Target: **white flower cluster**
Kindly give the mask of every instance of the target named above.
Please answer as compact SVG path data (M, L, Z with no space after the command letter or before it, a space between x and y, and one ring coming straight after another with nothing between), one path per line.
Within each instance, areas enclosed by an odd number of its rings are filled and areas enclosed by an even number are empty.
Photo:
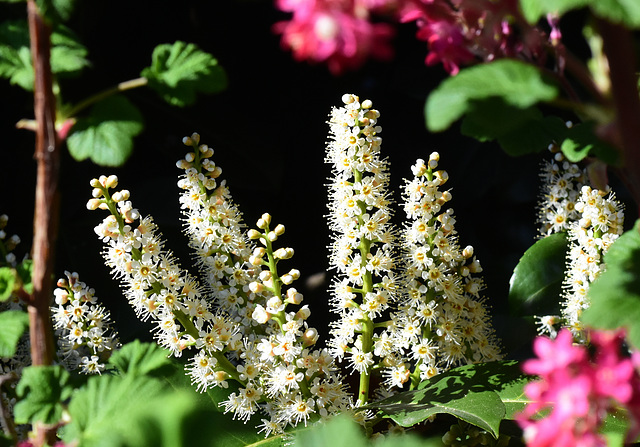
M273 244L284 232L284 226L278 225L270 230L271 216L264 214L257 225L260 230L244 232L240 214L223 182L217 184L221 169L210 160L214 150L199 142L199 137L196 133L183 142L194 149L176 164L185 171L178 184L183 191L180 198L191 248L196 252L196 263L207 285L202 291L195 281L173 263L171 255L162 250L162 242L149 218L142 219L135 231L131 225L139 215L130 203L128 191L108 192L118 184L113 176L93 180L94 198L87 203L90 209L107 209L112 213L95 230L108 245L104 256L116 274L124 278L127 296L141 318L153 318L157 323L156 339L178 356L186 349L195 348L196 352L185 368L199 392L215 386L228 387L228 380L235 380L240 387L220 405L245 422L260 410L269 417L260 424L266 434L283 432L285 427L350 409L352 405L331 357L326 350L311 350L319 335L305 323L310 313L306 305L292 312L287 306L301 304L303 297L294 287L287 287L301 275L295 268L282 275L277 270L278 262L293 257L292 248L274 249ZM262 247L253 247L253 239L261 241Z
M583 338L583 329L580 319L583 310L590 306L587 294L590 285L605 268L601 258L612 243L623 232L624 214L622 207L608 187L605 191L591 188L588 184L587 172L576 164L568 161L555 145L551 145L550 150L554 155L554 162L545 162L540 176L543 180L542 193L539 205L539 221L541 225L541 233L546 236L554 233L566 231L569 244L567 255L567 266L563 283L563 290L562 316L550 315L538 317L539 332L555 337L558 326L568 327L578 341Z
M452 198L451 192L440 190L449 177L446 171L436 170L440 154L433 152L426 163L420 158L412 168L414 179L407 182L404 190L405 210L408 220L402 233L403 249L402 264L404 268L403 293L397 311L393 313L387 339L376 348L388 356L385 362L388 385L400 387L410 379L413 386L451 367L469 363L493 361L500 359L500 351L481 292L484 288L484 282L478 276L482 269L471 245L463 249L459 246L453 210L443 208Z
M590 285L606 267L601 258L608 250L611 245L623 232L624 212L620 204L616 199L613 192L594 189L588 186L583 186L578 200L576 204L576 209L580 214L580 219L571 225L568 234L569 243L567 269L563 283L564 293L564 302L562 312L564 323L572 332L577 339L583 339L583 328L580 318L583 310L590 306L587 294Z
M579 219L580 214L576 207L582 186L587 183L587 175L586 170L567 160L557 146L552 144L548 148L554 155L553 161L544 161L540 175L542 182L538 215L538 221L540 225L540 234L544 236L568 230L571 223Z
M420 159L412 168L414 179L406 184L404 209L409 220L398 243L390 223L391 213L387 189L388 177L386 160L380 159L379 114L368 100L361 103L355 95L344 95L345 107L332 110L330 125L331 139L326 160L332 164L334 177L330 186L330 225L335 234L331 255L331 264L338 272L338 278L334 280L332 304L341 319L333 325L332 354L340 359L347 352L351 366L361 374L360 397L362 403L366 401L366 381L371 370L382 368L387 388L400 387L409 382L413 388L421 381L451 367L466 363L498 360L500 352L481 293L484 286L478 275L482 270L470 246L461 251L458 244L453 211L442 207L451 199L451 193L438 189L448 180L447 172L435 170L440 156L434 152L427 163ZM397 245L402 253L400 265L396 262L394 251ZM403 272L399 276L394 273L398 268Z
M65 272L66 278L59 279L54 294L57 307L52 307L52 315L54 327L58 341L58 354L59 360L67 370L75 370L79 368L82 374L99 374L106 368L104 363L119 345L117 334L112 328L109 313L105 308L97 304L97 299L94 295L95 291L79 280L78 273Z
M374 349L374 343L378 336L374 334L374 321L382 315L395 300L397 282L394 274L395 264L394 254L392 250L395 237L390 221L391 217L390 201L387 189L389 180L387 161L380 158L381 139L378 135L382 130L376 123L380 115L369 100L361 102L356 95L343 95L344 107L332 109L329 123L331 140L328 144L326 161L332 165L333 176L329 194L329 222L334 238L331 249L330 266L338 271L332 286L333 292L332 304L334 311L340 315L340 319L332 325L330 347L333 356L340 359L347 354L350 366L361 375L360 403L365 403L368 395L368 378L371 368L381 360L380 353Z

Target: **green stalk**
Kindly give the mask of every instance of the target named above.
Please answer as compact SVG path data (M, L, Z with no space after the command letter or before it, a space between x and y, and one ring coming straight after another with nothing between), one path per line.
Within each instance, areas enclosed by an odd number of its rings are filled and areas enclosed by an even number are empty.
M94 95L93 95L74 106L64 114L64 118L70 118L75 116L88 107L108 97L121 92L148 85L148 79L144 77L138 78L119 83L114 87L104 90Z

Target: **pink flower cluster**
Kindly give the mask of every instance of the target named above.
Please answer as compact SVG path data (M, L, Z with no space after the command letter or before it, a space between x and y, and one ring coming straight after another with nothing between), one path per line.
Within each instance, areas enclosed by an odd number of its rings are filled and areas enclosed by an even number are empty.
M636 369L638 365L637 358L623 355L622 350L624 331L610 332L591 331L590 336L594 350L592 355L585 345L573 345L573 338L570 330L562 329L555 340L539 336L534 342L534 351L538 358L526 361L523 366L524 373L540 376L540 380L529 383L525 388L525 393L532 401L518 417L518 422L524 430L525 441L529 447L606 446L605 439L598 432L607 413L616 406L626 408L632 423L628 436L629 441L635 439L640 432L637 422L640 421L640 377Z
M389 19L394 22L415 22L418 28L416 37L428 44L427 66L441 63L451 75L457 74L461 65L504 57L514 57L542 63L545 54L542 50L546 41L558 46L560 33L555 18L549 17L552 39L538 29L530 26L519 13L518 0L275 0L280 10L293 13L291 20L277 23L274 28L277 33L281 33L283 46L292 50L296 59L327 63L332 72L337 73L358 67L369 57L388 58L393 54L388 41L393 34L390 24L371 22L371 16Z
M276 4L280 10L293 13L292 20L275 23L274 32L282 34L282 45L292 50L296 60L308 60L314 62L325 62L333 74L341 74L344 70L357 68L370 56L385 59L391 58L392 52L389 41L393 34L392 28L387 24L373 23L369 20L369 8L371 1L363 0L277 0Z

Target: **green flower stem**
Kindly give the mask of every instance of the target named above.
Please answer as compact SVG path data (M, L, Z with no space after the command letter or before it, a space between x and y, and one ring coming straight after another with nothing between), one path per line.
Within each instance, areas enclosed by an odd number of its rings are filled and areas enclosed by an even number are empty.
M373 337L374 324L367 314L360 321L362 325L361 338L363 354L371 352L373 343L372 339ZM366 404L368 400L370 380L370 375L368 370L360 375L358 399L361 405ZM362 292L363 298L368 293L373 292L373 277L371 271L367 271L363 276L363 283ZM361 241L360 248L362 266L366 266L367 255L369 254L372 242L364 237Z
M88 107L108 97L121 92L148 85L148 79L144 77L134 79L119 83L114 87L104 90L82 101L63 114L62 119L74 117L79 113Z

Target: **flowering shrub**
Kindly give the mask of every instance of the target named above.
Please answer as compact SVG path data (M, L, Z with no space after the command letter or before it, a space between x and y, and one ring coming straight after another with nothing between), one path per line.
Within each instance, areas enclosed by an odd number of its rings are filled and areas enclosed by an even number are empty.
M292 16L273 27L297 59L326 63L334 75L361 66L368 57L390 58L391 22L411 22L428 46L427 65L441 64L450 75L427 99L425 110L428 130L441 131L460 119L462 133L482 141L495 141L511 156L551 150L553 160L543 164L538 220L540 237L521 257L509 284L510 323L518 330L502 329L504 347L494 330L479 255L458 231L452 193L438 151L416 160L398 195L392 188L390 166L382 151L381 114L370 101L348 93L330 113L326 162L330 165L328 226L332 236L328 258L333 277L326 293L336 319L316 329L310 323L312 303L299 290L303 273L293 266L294 249L282 243L286 228L266 212L248 229L209 147L195 133L183 140L188 153L179 160L179 205L197 276L179 264L151 216L143 215L116 175L94 177L87 208L108 213L94 231L103 244L103 258L137 317L150 326L154 343L121 343L117 323L77 273L66 272L52 290L49 243L54 239L58 149L63 139L74 157L115 165L125 160L142 125L138 110L116 93L147 84L170 104L182 106L193 102L196 93L213 93L224 86L224 75L212 57L186 42L158 46L141 77L63 109L53 77L85 66L84 51L70 36L66 67L48 46L67 32L59 26L68 13L65 2L39 4L29 0L29 28L34 60L25 75L16 65L25 46L2 40L6 30L27 30L13 23L0 28L0 74L25 87L35 78L36 121L22 121L20 127L36 130L39 173L33 259L20 260L13 252L20 238L6 236L7 216L0 216L0 418L6 443L18 445L207 445L226 446L345 443L353 447L379 437L381 445L507 445L521 441L532 446L624 444L636 441L640 433L640 280L640 223L625 231L625 211L608 184L608 165L628 189L626 199L640 204L640 138L636 121L640 108L629 29L640 27L640 10L617 0L586 2L597 28L586 33L592 59L584 65L564 46L560 15L579 6L571 0L542 1L280 0L275 6ZM536 324L551 338L538 337L532 346L537 357L519 364L518 339ZM575 112L582 121L574 126L536 106L542 102ZM420 426L422 440L403 432ZM92 104L88 117L79 114Z

